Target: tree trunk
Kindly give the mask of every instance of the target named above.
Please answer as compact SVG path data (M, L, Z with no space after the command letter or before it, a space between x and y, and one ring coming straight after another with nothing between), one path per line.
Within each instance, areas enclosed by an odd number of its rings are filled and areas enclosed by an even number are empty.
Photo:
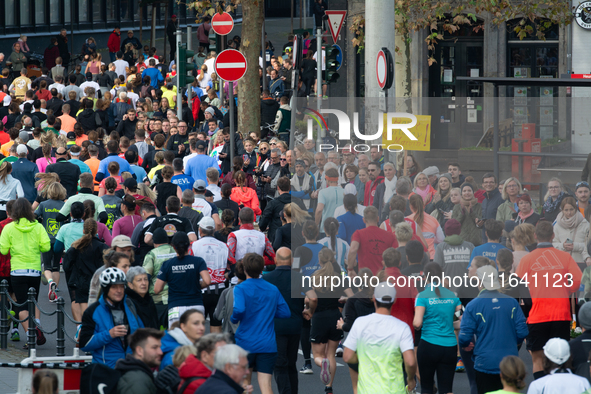
M237 130L246 133L260 129L260 89L259 66L259 55L261 51L261 45L262 25L264 18L264 4L263 0L245 0L241 1L243 14L241 50L247 60L247 70L245 75L238 83L238 117Z

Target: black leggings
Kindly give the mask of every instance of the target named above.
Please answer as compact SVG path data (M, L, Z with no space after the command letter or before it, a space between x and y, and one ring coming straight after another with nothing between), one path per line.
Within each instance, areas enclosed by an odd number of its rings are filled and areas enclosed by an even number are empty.
M437 372L438 392L443 393L449 393L453 392L453 381L457 359L457 346L441 346L432 344L421 339L417 352L418 363L421 379L421 393L426 394L431 394L433 391L435 373Z

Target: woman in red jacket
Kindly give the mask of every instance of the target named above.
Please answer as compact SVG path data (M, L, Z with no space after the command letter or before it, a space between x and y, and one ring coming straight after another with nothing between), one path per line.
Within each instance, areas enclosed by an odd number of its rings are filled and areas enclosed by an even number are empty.
M241 209L244 207L248 207L252 209L256 215L261 215L261 210L259 206L259 202L257 194L255 190L249 187L246 187L246 174L242 170L234 172L234 181L236 185L232 190L230 198L234 201L239 205Z
M229 342L226 334L215 334L211 333L204 336L196 343L197 351L195 355L190 354L179 368L179 375L181 379L177 392L179 394L190 394L195 392L205 381L212 374L215 354L218 348L225 345Z

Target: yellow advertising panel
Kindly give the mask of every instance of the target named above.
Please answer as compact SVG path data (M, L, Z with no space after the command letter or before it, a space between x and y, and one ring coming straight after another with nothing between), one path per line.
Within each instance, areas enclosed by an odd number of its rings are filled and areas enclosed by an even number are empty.
M408 124L412 121L410 118L400 117L395 117L391 119L387 119L387 113L384 113L383 144L387 146L391 144L398 144L403 146L404 150L415 151L430 151L431 116L423 115L416 115L417 120L417 124L408 130L418 139L416 140L411 140L401 129L393 129L391 134L392 138L388 140L388 124Z

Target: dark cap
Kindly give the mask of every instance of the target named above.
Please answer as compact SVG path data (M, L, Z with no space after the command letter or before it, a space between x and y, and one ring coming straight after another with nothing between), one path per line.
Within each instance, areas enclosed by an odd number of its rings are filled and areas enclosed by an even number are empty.
M68 132L66 136L68 140L69 139L74 140L76 139L76 136L75 132Z
M168 243L168 236L166 232L163 228L157 228L153 233L152 235L154 244L164 244Z
M445 223L444 228L444 232L446 236L457 235L459 235L461 231L461 225L459 221L455 219L450 219Z
M204 196L207 197L213 197L214 195L210 190L206 189Z
M92 74L91 72L87 72L86 74L86 78L88 81L92 80L93 75Z
M27 102L23 106L24 112L31 112L33 107L33 105L32 104Z
M130 190L133 191L137 190L137 181L133 178L128 178L123 182L123 186L124 186Z
M196 146L197 150L205 150L207 147L207 142L205 141L199 140L196 142Z

